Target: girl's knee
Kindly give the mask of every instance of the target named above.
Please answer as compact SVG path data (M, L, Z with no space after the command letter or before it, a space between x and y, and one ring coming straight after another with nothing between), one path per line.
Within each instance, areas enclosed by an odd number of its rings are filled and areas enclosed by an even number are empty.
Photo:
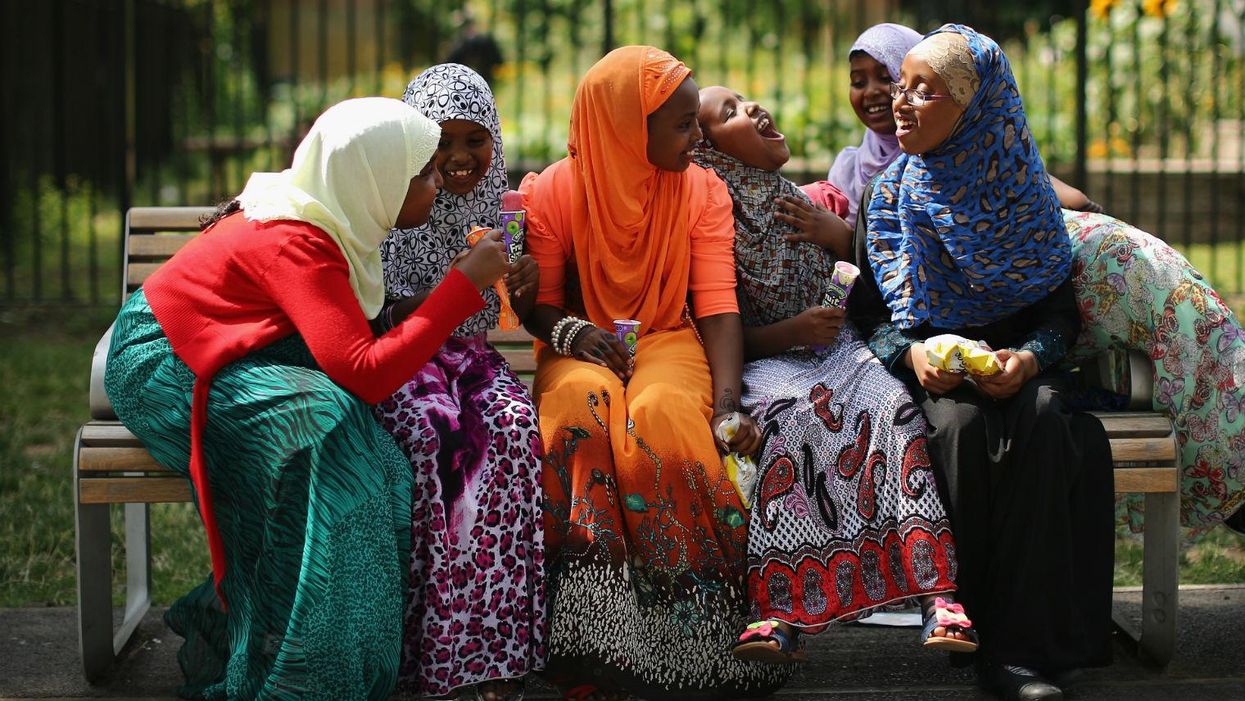
M668 427L680 425L686 421L687 417L702 414L705 409L703 398L677 385L670 383L653 383L628 398L629 414L636 424L638 432L645 426Z
M938 402L936 411L926 411L929 428L930 441L954 439L960 442L976 442L984 445L986 436L987 408L974 402L943 400Z

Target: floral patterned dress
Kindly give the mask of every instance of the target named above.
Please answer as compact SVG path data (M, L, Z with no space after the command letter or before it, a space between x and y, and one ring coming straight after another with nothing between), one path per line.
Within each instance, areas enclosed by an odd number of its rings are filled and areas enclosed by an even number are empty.
M1203 277L1183 256L1161 240L1109 216L1065 210L1064 219L1074 247L1073 275L1084 328L1072 355L1081 360L1110 349L1131 349L1146 353L1154 362L1154 409L1172 416L1176 429L1181 467L1182 523L1197 531L1208 530L1245 504L1245 333L1236 317ZM1140 498L1126 500L1127 517L1134 530L1140 530Z

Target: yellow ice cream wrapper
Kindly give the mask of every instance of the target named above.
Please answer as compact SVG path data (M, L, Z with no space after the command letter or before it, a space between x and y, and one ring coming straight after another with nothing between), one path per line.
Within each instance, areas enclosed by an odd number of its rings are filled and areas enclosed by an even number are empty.
M1001 372L1001 367L998 361L996 354L977 345L961 346L963 365L968 373L981 376L990 376Z
M942 334L930 338L925 341L925 349L928 362L936 368L946 371L960 373L966 372L962 349L963 345L970 343L967 339L953 334Z
M932 365L945 371L983 376L995 375L1002 370L995 353L985 348L982 344L954 334L942 334L929 338L925 342L927 361Z
M723 464L731 481L735 487L743 505L746 509L751 507L751 499L757 478L758 472L756 465L752 458L732 452L723 456ZM741 425L738 412L735 412L718 426L716 432L717 438L725 442L733 438Z

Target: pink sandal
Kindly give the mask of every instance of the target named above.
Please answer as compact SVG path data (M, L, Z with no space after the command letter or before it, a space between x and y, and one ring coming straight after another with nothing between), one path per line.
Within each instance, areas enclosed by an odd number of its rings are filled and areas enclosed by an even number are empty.
M798 632L791 636L782 630L777 619L769 619L749 624L736 643L732 651L733 656L742 660L774 664L796 663L806 661L804 647L798 636Z
M923 646L927 648L952 652L972 652L978 649L978 636L964 610L962 604L947 601L941 597L936 597L933 605L925 614L921 639ZM935 627L943 627L947 633L958 631L966 638L954 638L932 635Z

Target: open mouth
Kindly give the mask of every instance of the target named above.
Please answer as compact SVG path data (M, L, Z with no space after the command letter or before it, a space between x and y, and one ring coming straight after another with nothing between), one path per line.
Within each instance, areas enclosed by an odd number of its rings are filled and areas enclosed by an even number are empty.
M768 113L763 113L757 122L757 130L763 138L770 139L781 139L785 137L774 128L773 121Z
M914 120L898 115L895 116L896 130L896 136L904 136L917 126Z
M888 102L886 103L880 103L873 105L864 106L864 113L869 116L874 116L885 113L890 111L892 105Z

